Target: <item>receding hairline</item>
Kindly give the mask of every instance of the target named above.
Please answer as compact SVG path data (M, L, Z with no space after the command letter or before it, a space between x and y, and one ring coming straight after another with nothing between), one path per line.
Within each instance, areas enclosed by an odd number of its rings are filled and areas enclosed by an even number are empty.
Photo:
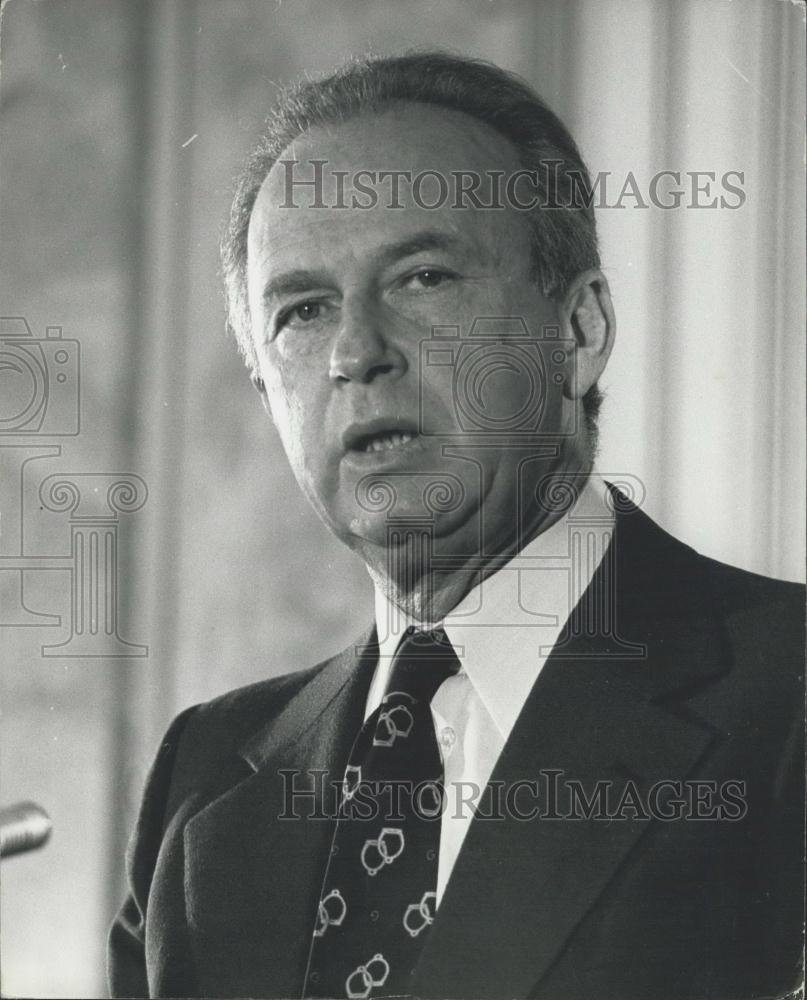
M271 175L280 169L284 163L294 162L303 166L322 159L322 154L315 151L304 153L295 149L295 144L317 139L317 133L322 133L326 140L337 139L335 134L364 120L393 119L401 114L414 115L420 110L432 117L454 125L458 138L469 143L480 155L480 161L491 160L487 165L460 163L447 167L437 162L421 165L420 169L437 173L445 172L510 170L514 172L525 168L527 164L515 142L507 135L488 122L467 111L434 102L396 98L387 102L352 109L338 120L315 120L308 124L276 154L256 186L255 197L250 210L250 220L258 199ZM387 170L409 169L411 164L384 162L382 153L378 161L366 169ZM355 171L363 169L366 164L355 164Z

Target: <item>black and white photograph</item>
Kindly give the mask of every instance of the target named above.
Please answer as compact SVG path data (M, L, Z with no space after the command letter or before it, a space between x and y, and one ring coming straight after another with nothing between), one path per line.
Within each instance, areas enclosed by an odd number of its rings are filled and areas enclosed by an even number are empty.
M4 998L199 998L511 1000L791 1000L804 996L805 796L805 0L5 0L0 7L0 631L3 676L0 771L0 989Z

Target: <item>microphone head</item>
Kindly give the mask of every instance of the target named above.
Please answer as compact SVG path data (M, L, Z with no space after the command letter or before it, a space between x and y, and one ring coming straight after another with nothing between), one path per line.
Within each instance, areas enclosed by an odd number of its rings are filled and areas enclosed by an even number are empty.
M50 837L52 826L51 819L42 807L32 802L22 802L0 809L0 857L7 857L42 847Z

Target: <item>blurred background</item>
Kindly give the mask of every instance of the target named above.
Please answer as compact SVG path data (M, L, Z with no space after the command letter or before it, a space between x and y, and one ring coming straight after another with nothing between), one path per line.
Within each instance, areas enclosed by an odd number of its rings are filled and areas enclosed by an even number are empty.
M15 0L2 10L2 305L6 351L0 455L3 464L0 575L3 599L2 803L35 799L51 812L55 832L45 849L2 862L2 988L5 996L102 997L106 928L123 894L123 853L146 771L164 729L180 708L235 686L311 664L346 645L369 621L372 594L364 569L332 540L302 500L233 345L225 341L216 247L234 174L281 82L331 69L349 54L439 45L491 60L527 78L569 125L593 171L610 171L618 190L630 170L644 190L659 170L743 172L745 199L738 209L641 209L633 197L599 213L604 259L619 318L617 345L605 379L600 470L637 476L646 484L645 509L670 531L709 555L758 572L798 580L804 566L804 4L755 0L359 0L251 2L247 0L64 0L54 3Z

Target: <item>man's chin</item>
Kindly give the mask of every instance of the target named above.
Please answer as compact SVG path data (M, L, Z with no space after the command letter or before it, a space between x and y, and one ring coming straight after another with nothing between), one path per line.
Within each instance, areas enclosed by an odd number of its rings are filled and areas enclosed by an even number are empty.
M370 549L394 550L399 548L416 546L425 553L428 545L432 551L451 554L453 550L470 531L471 511L464 509L441 512L424 512L423 508L401 506L392 517L387 513L371 513L364 510L350 518L348 532L340 537L348 545L360 552ZM468 548L467 540L463 548Z

